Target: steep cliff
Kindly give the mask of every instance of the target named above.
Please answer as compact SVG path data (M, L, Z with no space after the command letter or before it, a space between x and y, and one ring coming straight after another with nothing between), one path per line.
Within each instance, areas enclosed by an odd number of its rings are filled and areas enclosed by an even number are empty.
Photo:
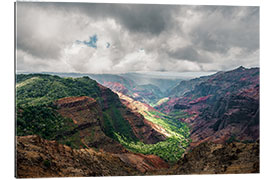
M44 75L40 74L31 74L27 75L17 75L17 82L16 97L17 103L17 135L26 135L37 134L44 138L58 141L76 148L87 146L98 148L111 152L120 151L125 151L120 144L116 142L116 134L124 137L131 141L142 141L145 143L155 143L163 139L158 139L158 133L156 133L157 137L152 135L153 128L147 124L141 116L129 110L130 109L121 103L118 96L109 89L99 84L87 77L77 78L61 78L57 76Z
M35 136L25 136L17 137L16 145L17 151L16 168L17 170L16 177L23 178L52 177L99 176L118 176L141 175L164 175L187 174L213 174L244 173L259 173L259 143L237 143L237 142L225 144L203 143L191 149L173 166L169 167L168 164L158 157L153 155L144 155L132 153L127 153L115 154L102 151L96 151L91 148L81 149L73 149L65 145L59 144L55 141L48 141L34 135Z
M69 118L79 127L77 127L79 134L81 143L88 147L101 149L108 152L116 152L114 153L126 152L125 148L120 144L116 141L106 136L102 129L103 127L103 119L102 110L101 106L97 103L95 99L85 96L80 97L69 97L60 99L55 102L58 108L57 112L61 114L64 117ZM65 142L65 138L62 136L71 136L77 131L73 130L73 131L66 132L59 137L55 138L60 142Z
M245 173L259 173L259 142L253 143L239 143L237 142L225 144L217 144L209 142L201 144L193 149L189 152L184 155L184 156L177 164L174 168L174 172L177 174L222 174Z
M94 176L119 176L142 175L153 170L166 169L169 167L162 159L154 155L143 155L131 153L127 153L115 154L102 151L96 151L91 148L77 149L73 149L68 146L60 144L56 141L51 141L45 140L35 135L31 136L21 136L16 139L16 177L23 178L52 177L71 177Z
M159 110L177 118L182 121L187 122L191 128L191 137L192 141L191 146L196 146L203 142L210 141L220 143L233 140L240 141L256 141L259 137L259 68L252 68L248 69L243 67L238 68L230 71L216 73L216 74L188 81L182 82L175 88L171 92L171 96L163 103L159 104L156 108Z

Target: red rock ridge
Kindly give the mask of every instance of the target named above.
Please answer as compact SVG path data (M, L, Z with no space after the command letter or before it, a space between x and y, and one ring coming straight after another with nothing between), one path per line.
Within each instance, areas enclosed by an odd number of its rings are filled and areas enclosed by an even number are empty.
M16 177L21 178L55 177L71 177L94 176L120 176L141 175L156 170L164 170L169 168L169 165L160 158L154 155L146 155L131 153L116 154L102 151L98 152L91 148L83 149L73 149L65 145L59 144L55 141L49 141L41 138L35 135L25 136L16 137Z
M152 144L156 143L160 141L164 141L167 137L167 133L165 129L160 126L153 123L144 118L143 113L144 110L152 110L153 108L148 105L145 104L135 100L127 96L120 93L116 93L118 94L121 101L127 108L129 113L124 115L124 117L128 120L132 127L133 131L138 138L143 140L144 143ZM129 114L134 114L137 118L134 119L134 116L129 116Z
M99 104L91 97L84 96L82 97L69 97L60 99L56 101L56 105L60 108L57 111L64 117L72 119L75 124L83 128L79 128L79 132L81 141L86 147L92 147L96 148L101 149L108 152L126 152L126 149L119 143L105 135L102 129L103 116L102 115L102 110Z

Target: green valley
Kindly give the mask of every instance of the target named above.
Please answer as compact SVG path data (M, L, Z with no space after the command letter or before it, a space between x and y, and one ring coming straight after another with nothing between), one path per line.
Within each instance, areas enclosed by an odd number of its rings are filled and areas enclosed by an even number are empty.
M56 100L64 97L77 96L88 96L94 98L100 105L104 109L103 113L106 118L106 114L108 113L112 123L104 123L106 134L113 136L114 135L108 131L112 130L115 132L122 134L129 138L134 139L134 136L128 123L123 119L118 119L121 118L119 109L115 108L115 106L121 106L120 102L115 94L109 90L106 93L110 100L103 99L101 90L97 82L87 77L77 78L62 78L55 76L40 74L31 74L27 75L17 75L16 79L17 85L16 91L17 123L17 135L26 135L37 134L46 139L53 139L60 134L69 130L74 129L72 121L59 115L56 111L58 108L55 104Z
M128 141L125 137L123 137L116 133L118 139L126 148L135 152L146 154L154 154L162 158L168 162L172 163L177 162L185 151L191 141L190 137L190 129L186 123L180 121L174 117L165 114L161 112L156 110L150 106L141 102L136 101L129 97L120 93L117 93L122 101L126 105L143 115L145 119L158 126L163 130L163 134L167 137L165 141L162 141L155 144L145 144L139 141L135 142ZM181 116L187 116L184 112Z
M55 102L61 98L70 97L82 97L87 96L95 99L98 107L94 109L95 117L99 122L101 129L105 135L117 141L130 151L132 152L146 154L154 154L171 163L177 162L184 152L190 143L189 132L189 127L184 123L172 117L150 108L150 106L136 101L133 105L139 104L142 108L139 108L139 112L147 121L152 122L154 126L158 126L164 130L163 134L166 136L166 140L160 140L155 144L145 143L134 134L134 130L129 123L124 117L126 111L126 107L120 101L117 95L107 88L101 86L95 81L87 77L72 78L68 77L63 78L56 76L41 74L33 74L23 75L21 74L16 76L16 87L17 127L16 131L18 136L31 135L37 134L43 138L51 140L56 140L60 143L65 144L74 148L86 148L85 140L91 144L97 134L98 130L91 129L90 135L82 135L79 125L73 122L75 120L63 116L59 114L59 105ZM71 113L70 117L74 117ZM101 145L97 144L97 148ZM72 104L67 106L73 106Z

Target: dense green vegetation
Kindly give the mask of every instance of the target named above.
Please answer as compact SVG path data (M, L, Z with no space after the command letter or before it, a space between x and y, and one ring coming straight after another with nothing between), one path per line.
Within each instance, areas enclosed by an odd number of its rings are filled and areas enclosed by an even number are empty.
M145 112L146 114L144 117L148 120L163 127L166 130L169 137L164 141L159 142L155 144L145 144L140 141L131 141L125 137L118 134L116 134L118 141L122 144L128 149L134 152L145 154L154 154L160 157L168 162L173 163L177 162L185 151L191 141L189 137L189 128L186 124L179 121L158 111L148 111L150 112Z
M126 139L131 140L137 140L137 139L132 130L127 120L125 120L121 114L120 110L115 107L115 105L112 105L111 108L107 109L103 112L104 124L104 131L106 135L113 138L117 140L117 137L115 136L115 132L116 133L123 135Z
M27 106L17 107L16 125L16 132L18 136L31 135L38 135L44 139L53 140L58 140L60 143L65 144L71 147L76 148L82 147L84 145L80 141L79 132L74 130L77 126L71 119L63 117L56 112L56 107L52 105L47 106L43 105L39 105L35 106ZM74 132L68 136L63 135L68 132Z
M97 85L96 81L92 80L88 77L76 78L77 79L71 78L61 78L57 76L54 76L42 74L35 74L23 75L21 74L16 76L16 102L18 106L24 106L29 105L36 106L34 105L48 104L60 98L72 96L90 96L94 98L98 97L100 93L99 87Z
M150 121L161 126L170 134L180 138L188 138L189 136L189 130L188 126L184 123L179 121L179 120L171 116L169 116L157 111L149 111L145 113L147 114L145 117L145 118Z
M56 100L63 97L74 96L79 96L88 95L97 96L98 92L97 83L89 78L79 78L75 80L71 78L61 78L57 76L46 75L42 74L36 74L22 75L16 75L16 114L17 125L16 132L18 136L36 134L46 139L56 139L73 147L77 147L81 144L76 143L73 137L66 137L62 135L65 133L73 130L76 126L71 120L63 117L57 113L57 107L52 103ZM74 135L78 134L78 132L73 132Z
M116 94L109 90L102 91L96 82L87 77L73 78L62 78L55 76L40 74L31 74L27 75L16 75L16 109L17 127L16 132L18 136L36 134L46 139L52 139L56 140L60 143L65 144L74 148L84 147L80 140L80 135L71 119L65 118L57 113L57 107L53 104L57 99L72 96L89 96L97 100L102 108L102 116L104 121L102 125L104 133L108 136L118 141L131 151L146 154L154 154L169 162L176 162L181 156L190 142L189 133L189 129L187 125L171 117L157 111L150 111L144 113L145 118L150 121L161 126L166 130L168 137L166 140L155 144L145 144L137 139L132 130L127 120L123 118L122 113L123 108ZM185 116L185 114L179 114L179 116Z
M135 141L130 141L119 135L118 136L119 142L125 146L128 149L134 152L145 154L153 154L158 156L168 162L173 163L177 162L185 151L185 149L189 144L190 142L186 140L180 141L180 139L176 137L172 137L168 138L164 141L159 142L155 144L144 144L143 142L139 141L133 142Z
M64 144L71 147L72 148L78 149L81 148L86 148L86 147L82 142L81 140L79 131L77 131L73 134L64 136L63 135L59 137L58 136L56 140L60 143L63 144Z
M54 108L49 106L48 106L41 105L37 106L17 107L17 135L21 136L22 135L26 135L37 134L46 139L54 139L57 135L62 133L63 132L70 130L76 126L72 124L72 120L67 118L64 118L57 113L56 112Z
M61 143L66 144L72 147L78 147L83 146L80 142L79 132L74 132L68 136L64 136L65 133L71 131L76 127L72 120L64 118L56 112L57 108L54 104L55 101L60 98L72 96L89 96L96 99L100 104L102 108L106 102L107 107L103 109L104 124L105 134L110 137L115 138L114 132L124 135L131 140L137 140L127 120L122 117L119 107L120 102L117 95L107 89L107 97L102 97L101 91L96 82L87 77L75 78L61 78L56 76L41 74L31 74L25 75L21 74L16 76L16 91L17 127L16 132L18 136L37 134L46 139L56 139Z

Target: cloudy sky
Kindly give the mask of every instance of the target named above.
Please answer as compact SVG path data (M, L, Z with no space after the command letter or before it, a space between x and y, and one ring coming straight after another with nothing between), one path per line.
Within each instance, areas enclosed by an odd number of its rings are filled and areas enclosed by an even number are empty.
M183 72L198 72L228 70L239 66L252 67L259 66L259 7L203 6L163 5L106 4L80 3L40 3L18 2L17 7L17 70L31 72L70 72L93 73L120 73L141 71L148 72L156 71Z

